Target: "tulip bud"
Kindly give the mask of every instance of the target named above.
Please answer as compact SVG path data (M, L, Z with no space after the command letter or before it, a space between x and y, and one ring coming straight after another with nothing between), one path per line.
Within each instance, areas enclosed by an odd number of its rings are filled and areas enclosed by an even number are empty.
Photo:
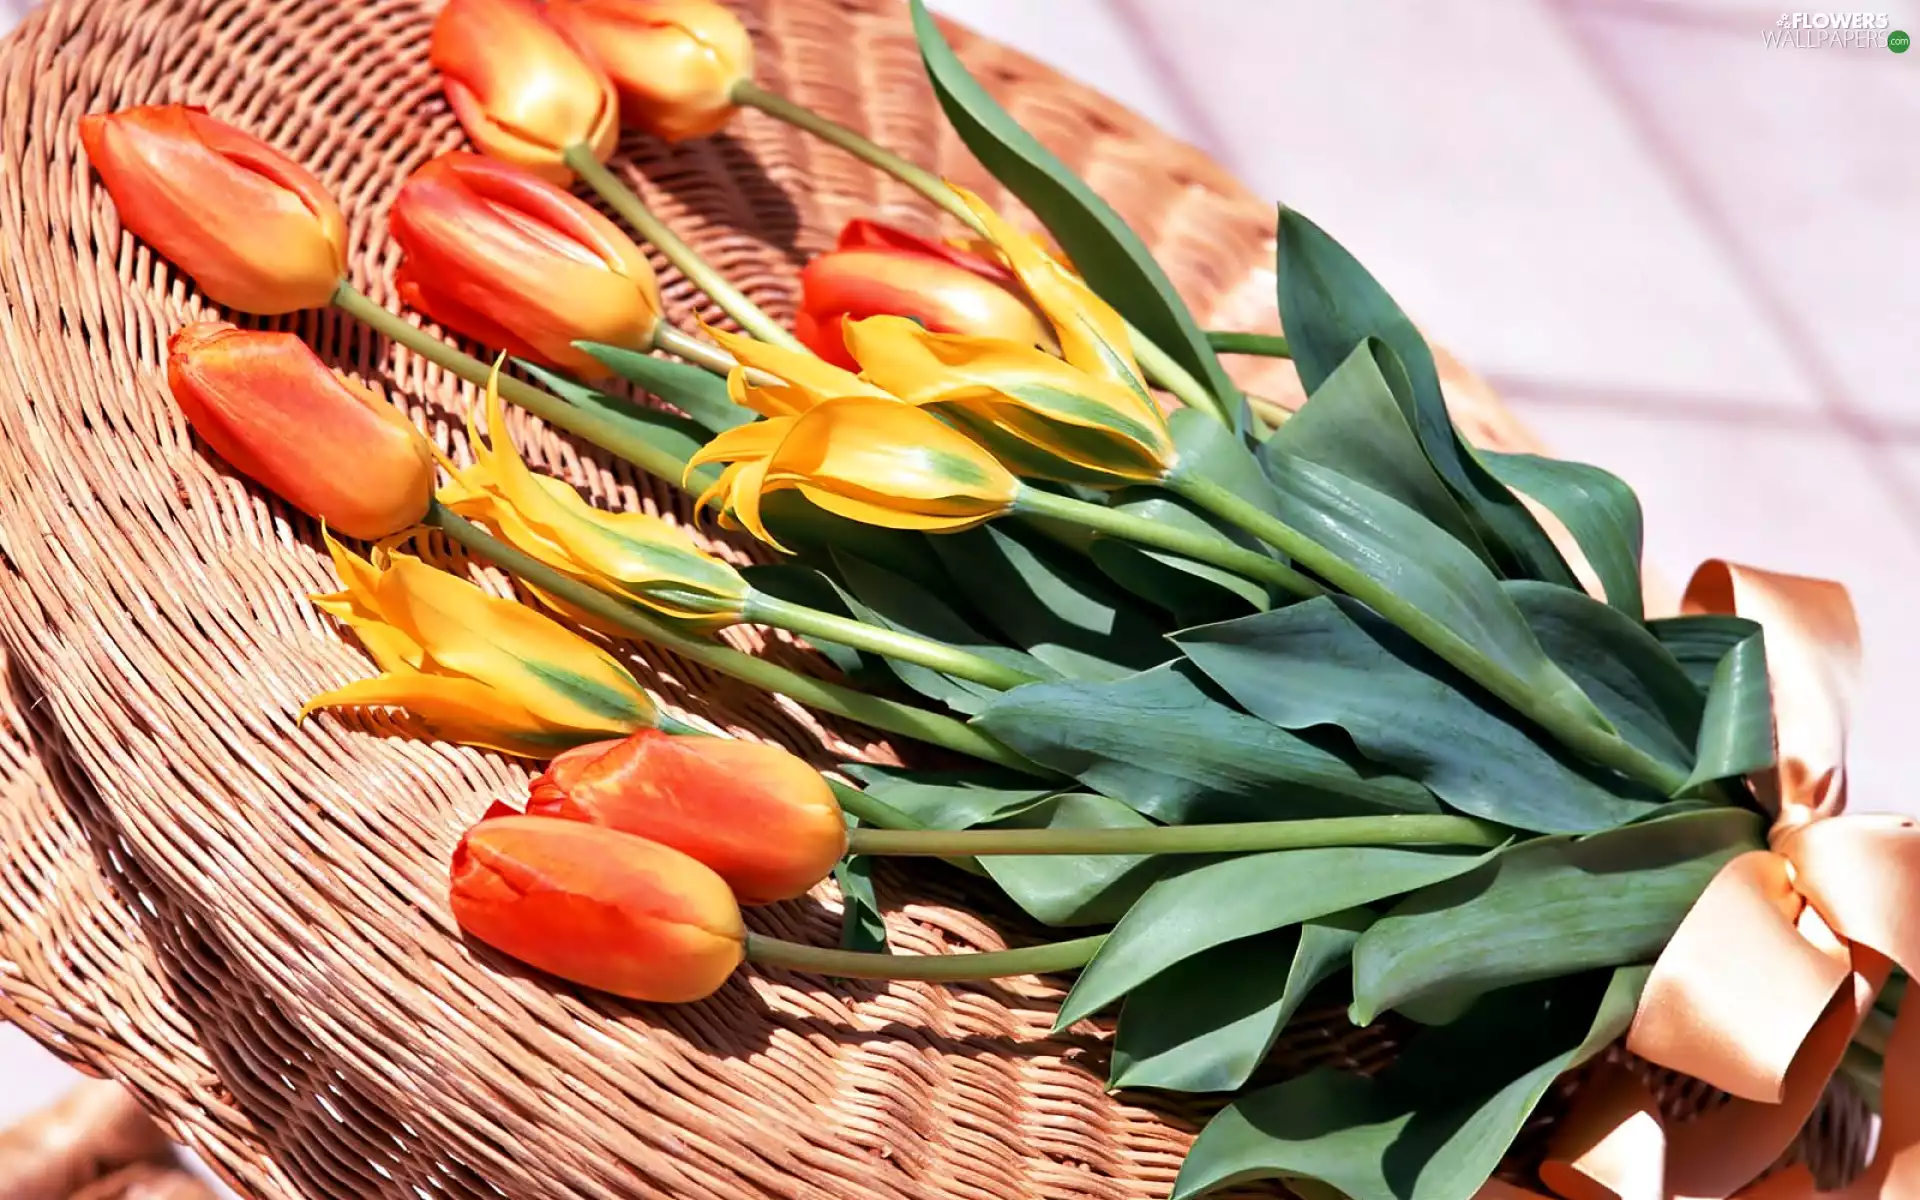
M676 850L609 828L539 816L508 816L485 820L468 831L454 851L451 872L451 910L468 935L551 975L636 1000L668 1003L697 1001L715 992L743 961L746 932L738 905L723 880L700 862Z
M198 323L179 330L170 340L167 369L170 389L195 431L233 467L307 513L352 536L376 540L418 523L425 516L433 491L435 464L431 448L406 416L361 386L332 372L295 334L241 330L226 323Z
M676 736L644 729L626 739L581 747L559 756L533 784L527 813L596 823L670 846L695 858L719 874L744 904L765 904L801 896L827 876L845 852L848 839L841 809L824 777L797 757L778 747L740 740L699 736Z
M245 312L272 315L327 305L345 270L346 226L338 206L315 176L262 141L195 108L169 103L81 117L80 134L85 151L116 205L123 225L187 273L214 302Z
M396 280L403 301L441 323L487 345L591 378L605 376L605 366L572 344L585 339L643 352L651 347L662 310L655 275L643 252L608 219L566 191L509 164L462 152L440 155L417 170L402 187L390 212L390 228L407 256Z
M953 532L973 527L1009 511L1021 488L1018 480L988 451L931 414L895 400L860 396L825 400L798 417L773 417L729 430L714 438L691 459L689 469L710 462L730 463L722 478L699 502L722 498L723 513L764 541L777 545L760 519L761 498L768 492L793 489L820 508L851 520L883 527L931 532Z
M710 0L548 0L547 15L594 55L616 84L626 122L671 142L710 135L725 126L735 108L731 95L735 83L752 76L753 50L750 37L737 16Z
M486 153L524 167L553 182L564 183L573 176L562 157L571 146L584 145L602 163L611 156L618 138L618 102L610 79L565 33L547 20L534 0L448 0L433 28L429 51L450 105L474 144Z
M843 229L836 249L813 259L801 273L802 300L795 321L795 335L823 359L850 370L859 369L845 342L844 322L879 315L907 317L931 331L995 338L1030 346L1051 344L1048 328L1020 294L1016 277L1000 264L973 253L866 220L854 220Z

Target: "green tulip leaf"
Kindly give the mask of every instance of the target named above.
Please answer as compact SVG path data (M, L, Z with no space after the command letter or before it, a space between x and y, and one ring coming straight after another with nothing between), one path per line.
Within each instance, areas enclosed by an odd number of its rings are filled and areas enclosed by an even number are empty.
M1697 763L1682 792L1715 780L1744 776L1773 765L1775 758L1773 715L1763 635L1757 631L1733 646L1719 662L1709 691L1699 733Z
M1267 588L1232 572L1164 551L1146 548L1121 539L1103 536L1092 539L1087 549L1090 559L1109 579L1132 594L1167 611L1178 625L1206 623L1267 609L1271 603ZM1223 537L1232 536L1223 523L1200 512L1189 502L1157 488L1140 488L1114 492L1109 507L1185 531Z
M1631 1020L1647 975L1644 968L1614 971L1604 984L1589 975L1511 989L1485 997L1454 1023L1414 1037L1397 1061L1372 1079L1324 1068L1240 1098L1214 1118L1196 1140L1176 1180L1172 1200L1189 1200L1226 1187L1271 1178L1316 1180L1355 1200L1469 1200L1491 1176L1555 1078L1593 1057L1624 1032Z
M933 89L951 125L981 164L1040 219L1091 287L1215 396L1231 403L1238 433L1245 429L1245 404L1194 319L1149 250L1111 207L1015 120L964 67L921 0L911 0L911 15L921 54Z
M1582 838L1548 837L1509 846L1476 870L1409 895L1364 933L1353 953L1353 1022L1368 1025L1384 1012L1418 1002L1446 1002L1536 980L1654 960L1722 865L1739 853L1762 846L1759 815L1742 809L1718 808L1639 823Z
M1485 860L1485 855L1446 850L1379 847L1344 847L1265 852L1182 865L1148 889L1119 922L1064 1001L1055 1028L1062 1029L1103 1009L1175 965L1210 948L1371 903L1464 873Z
M1189 660L1248 712L1286 730L1336 724L1349 734L1363 755L1425 785L1445 803L1464 812L1513 827L1544 833L1592 832L1633 821L1656 811L1662 797L1616 779L1541 741L1491 697L1399 631L1351 599L1323 597L1279 610L1174 634Z
M1358 909L1301 923L1297 931L1276 931L1217 946L1183 961L1132 990L1125 1003L1113 1044L1110 1087L1147 1087L1186 1092L1236 1091L1269 1054L1278 1035L1315 988L1347 965L1352 948L1372 915Z
M821 572L794 562L765 563L742 567L741 574L755 590L795 603L849 617L855 615L843 592ZM888 682L886 672L873 657L837 643L822 641L809 644L851 680L865 683L877 678L883 683Z
M575 406L615 422L628 434L684 463L708 443L711 435L707 430L686 417L642 405L599 391L556 372L524 360L514 359L515 365L548 391ZM685 487L696 494L718 477L718 468L705 465L688 477ZM679 478L666 481L677 486L683 483Z
M676 407L713 435L758 419L757 412L731 402L726 378L691 364L605 344L583 341L575 344L617 375Z
M1164 857L1109 855L983 855L977 860L989 876L1030 916L1048 926L1108 924L1118 920L1172 861ZM1052 797L993 822L995 828L1138 828L1153 824L1129 807L1109 797L1074 793Z
M1646 623L1648 631L1667 648L1703 696L1712 686L1719 664L1737 644L1760 632L1760 625L1751 619L1730 615L1702 614L1652 620Z
M864 855L850 855L834 867L833 876L842 896L843 909L841 946L846 949L864 952L890 953L886 929L872 881L873 857ZM858 823L849 819L850 826Z
M1482 452L1478 458L1503 484L1543 505L1565 525L1600 581L1608 602L1637 621L1644 617L1641 574L1643 515L1637 496L1625 482L1599 467L1531 455Z
M1004 820L1039 806L1058 789L1031 786L1015 775L992 771L961 772L920 770L864 764L846 764L843 769L859 781L870 795L930 829L964 829Z
M1514 494L1483 467L1458 434L1447 411L1432 353L1425 339L1372 275L1331 237L1298 213L1282 208L1279 213L1276 266L1281 317L1302 384L1311 395L1370 336L1384 342L1403 364L1410 390L1401 402L1430 462L1465 507L1481 540L1504 575L1578 587L1577 581L1544 530Z
M918 581L922 586L945 594L945 570L927 535L857 522L817 507L795 490L779 490L763 497L762 516L771 534L809 564L829 573L833 570L831 551L847 551L901 576Z
M1116 681L1043 683L1017 688L992 701L972 723L1033 761L1075 778L1096 791L1121 799L1151 818L1173 824L1440 811L1431 793L1412 781L1355 764L1351 747L1340 753L1224 704L1191 663L1172 663Z

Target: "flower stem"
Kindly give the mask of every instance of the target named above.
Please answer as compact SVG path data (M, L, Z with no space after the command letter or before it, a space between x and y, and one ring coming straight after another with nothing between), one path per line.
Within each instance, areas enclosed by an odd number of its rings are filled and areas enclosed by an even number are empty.
M1283 563L1257 551L1236 544L1226 538L1178 528L1126 512L1030 487L1022 487L1015 501L1013 511L1061 521L1213 565L1292 596L1306 598L1324 594L1326 589Z
M1100 935L1009 950L920 956L871 953L811 946L751 933L747 934L744 957L751 963L826 976L869 979L903 979L955 982L1058 972L1082 967L1092 960L1107 935Z
M960 199L952 187L934 173L886 149L861 134L827 118L789 98L770 91L745 78L735 84L731 95L736 104L756 108L814 135L901 181L976 233L985 234L983 225ZM1213 396L1201 382L1129 322L1127 326L1135 355L1149 378L1191 407L1198 408L1231 425L1230 399Z
M1285 553L1296 562L1366 605L1584 757L1671 796L1685 781L1687 775L1571 709L1541 700L1520 678L1502 668L1464 638L1329 549L1205 475L1176 469L1165 481L1170 490Z
M686 469L685 460L648 441L638 422L631 422L614 413L590 411L570 403L542 389L503 373L498 383L502 397L553 425L630 461L663 480L678 486ZM335 307L455 375L482 387L486 386L494 367L453 347L378 304L343 280L331 299Z
M790 349L805 351L800 343L661 221L627 185L597 160L589 147L575 144L564 152L564 161L645 240L661 251L670 262L745 330L762 341Z
M439 528L466 548L534 586L624 630L639 638L757 687L832 714L1027 773L1046 775L1045 771L997 741L949 717L809 677L735 649L685 633L635 607L560 572L497 539L436 501L422 523Z
M1070 829L1029 828L944 830L857 829L850 832L850 852L875 855L945 857L992 855L1125 855L1241 853L1310 848L1426 844L1489 848L1504 844L1514 832L1499 825L1462 816L1418 814L1385 814L1372 816L1205 825Z
M868 623L795 603L756 590L748 593L741 616L745 622L778 627L794 633L893 658L1003 691L1037 681L1036 677L984 657L932 639Z
M1284 336L1242 332L1207 331L1206 336L1211 348L1219 352L1283 358L1292 358L1289 341Z
M714 374L724 376L740 365L733 356L719 346L699 339L662 319L657 325L654 340L655 348L665 351Z

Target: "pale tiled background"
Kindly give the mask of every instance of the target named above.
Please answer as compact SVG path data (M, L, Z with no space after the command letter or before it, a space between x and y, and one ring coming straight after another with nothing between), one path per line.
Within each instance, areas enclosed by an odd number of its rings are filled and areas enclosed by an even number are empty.
M1749 0L1020 0L946 0L936 6L1111 93L1231 166L1257 190L1306 212L1355 250L1429 330L1484 372L1556 449L1615 470L1639 490L1648 512L1648 560L1676 583L1711 554L1842 579L1855 589L1870 651L1854 765L1856 805L1920 811L1907 787L1920 776L1909 676L1920 676L1920 634L1908 628L1920 565L1920 50L1768 48L1762 40L1782 11ZM58 1092L65 1073L13 1030L0 1029L0 1124ZM1920 0L1862 0L1862 10L1890 13L1892 27L1920 33ZM0 0L0 25L26 8L20 0Z

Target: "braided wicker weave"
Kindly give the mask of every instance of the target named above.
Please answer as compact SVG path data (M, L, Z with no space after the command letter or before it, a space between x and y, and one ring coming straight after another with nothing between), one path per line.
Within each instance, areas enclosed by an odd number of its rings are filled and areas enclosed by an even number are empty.
M31 17L0 53L0 143L6 147L0 283L0 615L6 686L0 697L0 1012L81 1066L122 1080L246 1194L263 1197L978 1197L1001 1200L1162 1197L1207 1104L1105 1092L1101 1029L1050 1037L1057 980L952 987L827 985L808 977L746 971L707 1004L652 1009L558 987L460 939L445 910L445 860L459 829L526 779L526 764L407 737L404 720L292 719L304 697L367 672L364 657L303 598L331 584L314 525L203 453L167 396L160 364L167 334L209 308L182 276L124 233L79 151L74 122L81 113L164 99L201 103L300 157L336 189L353 227L355 282L389 300L396 252L384 233L386 206L404 175L461 138L425 62L431 4L409 0L57 0ZM968 63L1135 224L1210 324L1271 328L1270 212L1208 161L1108 102L1001 48L962 37ZM927 210L904 188L764 116L744 113L726 135L673 150L632 139L617 163L653 205L771 312L790 313L796 267L856 214L932 229ZM885 0L751 0L744 13L761 47L760 80L1004 200L947 130L923 82L902 12ZM635 666L670 705L817 756L891 757L890 747L642 647ZM434 438L459 454L463 388L335 314L290 319L328 359L408 402ZM881 879L893 943L910 952L997 947L1035 932L940 883L897 872ZM599 503L682 512L672 490L522 421L513 429L534 461L584 486ZM1330 1013L1289 1033L1277 1065L1378 1061L1390 1042ZM831 887L815 899L753 914L763 930L826 943L837 931ZM1524 443L1487 393L1462 377L1460 418L1474 437L1510 448ZM1297 389L1284 364L1265 364L1244 382L1280 398ZM684 321L699 298L666 274L668 301ZM740 643L808 665L805 652L745 638Z

